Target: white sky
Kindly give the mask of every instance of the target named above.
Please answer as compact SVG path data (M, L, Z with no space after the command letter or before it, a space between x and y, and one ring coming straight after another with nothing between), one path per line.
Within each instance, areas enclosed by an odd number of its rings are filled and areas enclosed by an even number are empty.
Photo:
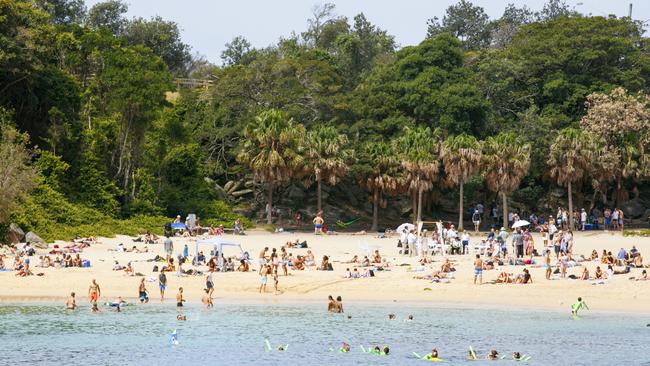
M264 47L274 43L282 36L288 36L293 31L299 33L305 30L314 5L324 2L316 0L125 0L129 5L128 17L149 17L160 15L165 19L177 22L182 31L182 40L192 46L192 53L197 52L207 57L211 62L221 64L220 55L226 43L236 36L241 35L248 39L254 47ZM399 45L403 46L416 44L423 40L426 33L426 20L435 16L442 18L447 7L457 1L450 0L330 0L325 2L335 3L337 8L336 13L350 18L361 12L374 24L394 35ZM565 1L583 14L627 16L629 3L633 3L633 18L645 21L650 20L650 0L568 0ZM525 5L534 10L541 10L546 0L473 0L474 5L482 6L490 17L495 18L500 17L506 5L513 2L518 7ZM102 0L85 0L88 8Z

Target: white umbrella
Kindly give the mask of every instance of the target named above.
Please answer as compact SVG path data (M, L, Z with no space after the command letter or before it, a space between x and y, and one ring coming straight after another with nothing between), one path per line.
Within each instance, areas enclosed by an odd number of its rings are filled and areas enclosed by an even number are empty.
M512 226L512 228L517 228L530 225L530 222L529 222L525 220L517 220Z
M413 224L409 223L402 223L396 230L396 231L398 234L402 233L405 228L408 230L406 231L414 230L415 228L415 226Z

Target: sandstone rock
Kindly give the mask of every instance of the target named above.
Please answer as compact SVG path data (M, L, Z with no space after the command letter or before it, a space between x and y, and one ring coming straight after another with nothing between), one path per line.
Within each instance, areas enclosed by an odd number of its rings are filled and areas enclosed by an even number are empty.
M25 242L32 244L34 247L42 249L46 249L47 247L47 243L37 235L34 233L30 231L25 236Z
M643 216L646 209L642 203L638 199L633 199L622 204L621 208L625 214L625 217L634 219L639 218Z
M20 243L25 238L25 234L23 230L16 224L15 223L11 223L8 230L7 236L7 240L12 244Z

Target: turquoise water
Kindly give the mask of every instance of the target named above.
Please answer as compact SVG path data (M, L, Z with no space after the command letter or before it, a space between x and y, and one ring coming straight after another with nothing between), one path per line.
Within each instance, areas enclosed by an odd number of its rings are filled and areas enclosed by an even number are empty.
M153 304L124 307L121 313L107 312L92 314L86 306L75 312L67 312L59 305L0 305L0 343L3 349L0 364L58 365L67 364L106 365L223 365L304 365L383 365L422 364L426 362L412 358L411 353L427 354L434 344L447 365L494 364L488 361L472 362L465 359L468 346L472 344L481 358L491 347L510 357L512 350L533 356L527 365L650 365L650 317L586 312L581 320L574 320L566 313L509 311L495 309L475 310L408 306L397 303L388 305L346 304L346 316L326 313L325 306L312 304L280 305L256 305L216 304L214 309L206 310L197 304L184 308L188 321L176 321L177 310L170 304ZM390 345L390 356L377 356L361 353L358 347L362 345ZM265 337L274 345L289 343L287 352L264 352ZM328 351L339 346L342 340L352 344L352 352L345 354ZM178 330L179 346L170 345L170 332ZM414 314L414 322L404 322L408 314ZM397 320L388 320L387 313L397 314ZM503 359L498 364L515 364Z

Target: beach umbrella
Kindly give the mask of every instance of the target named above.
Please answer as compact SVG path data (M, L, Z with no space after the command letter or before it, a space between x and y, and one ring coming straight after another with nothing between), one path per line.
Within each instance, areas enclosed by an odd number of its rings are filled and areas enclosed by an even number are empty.
M407 231L414 230L415 228L415 226L413 224L409 223L404 223L397 227L396 232L398 233L402 233L402 232L406 227Z
M525 220L517 220L512 226L512 228L517 228L530 225L530 222L529 222Z

